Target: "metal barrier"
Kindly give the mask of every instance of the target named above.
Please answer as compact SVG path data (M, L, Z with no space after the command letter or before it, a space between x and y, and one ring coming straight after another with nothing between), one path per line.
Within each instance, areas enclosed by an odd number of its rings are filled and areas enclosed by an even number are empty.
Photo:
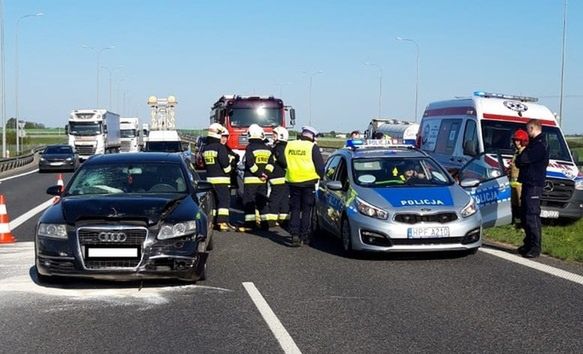
M45 145L34 148L32 152L26 155L5 159L0 159L0 172L6 171L26 165L33 162L35 154L44 149Z

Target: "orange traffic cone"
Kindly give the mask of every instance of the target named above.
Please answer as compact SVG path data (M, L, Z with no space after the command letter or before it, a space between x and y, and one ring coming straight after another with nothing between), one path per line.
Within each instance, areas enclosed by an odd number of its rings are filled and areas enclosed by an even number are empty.
M57 182L58 187L59 186L61 186L61 191L63 190L64 186L63 175L61 174L59 174Z
M0 194L0 243L14 243L16 240L12 234L10 228L9 221L9 217L7 213L4 196Z

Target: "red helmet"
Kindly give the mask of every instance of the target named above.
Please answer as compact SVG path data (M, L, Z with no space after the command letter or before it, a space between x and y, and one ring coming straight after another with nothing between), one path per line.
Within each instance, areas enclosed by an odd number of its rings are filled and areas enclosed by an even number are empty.
M528 133L525 131L521 129L519 129L515 131L512 138L513 140L517 140L521 142L524 145L528 144L529 138Z

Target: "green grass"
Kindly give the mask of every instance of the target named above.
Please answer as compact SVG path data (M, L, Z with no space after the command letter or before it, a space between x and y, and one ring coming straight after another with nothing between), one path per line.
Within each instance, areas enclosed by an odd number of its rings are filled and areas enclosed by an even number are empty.
M542 252L553 257L569 261L583 262L583 219L568 224L557 222L553 224L549 223L543 224L542 241ZM503 226L486 229L484 233L486 238L491 240L518 246L522 245L524 234L521 229L517 229L512 225Z
M317 141L318 146L322 147L323 148L334 148L336 149L341 148L345 145L346 141L346 139L331 138L318 138Z

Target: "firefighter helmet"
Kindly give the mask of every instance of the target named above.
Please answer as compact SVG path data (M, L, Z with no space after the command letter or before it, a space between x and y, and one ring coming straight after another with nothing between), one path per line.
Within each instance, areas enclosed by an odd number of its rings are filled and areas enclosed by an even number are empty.
M282 141L288 141L289 135L289 134L286 128L279 126L275 128L274 127L273 131L277 140Z
M251 139L261 139L261 140L265 139L265 136L263 128L256 124L252 124L249 128L247 132L248 138Z
M207 136L213 138L220 139L222 133L225 129L221 124L217 123L212 123L209 127Z

